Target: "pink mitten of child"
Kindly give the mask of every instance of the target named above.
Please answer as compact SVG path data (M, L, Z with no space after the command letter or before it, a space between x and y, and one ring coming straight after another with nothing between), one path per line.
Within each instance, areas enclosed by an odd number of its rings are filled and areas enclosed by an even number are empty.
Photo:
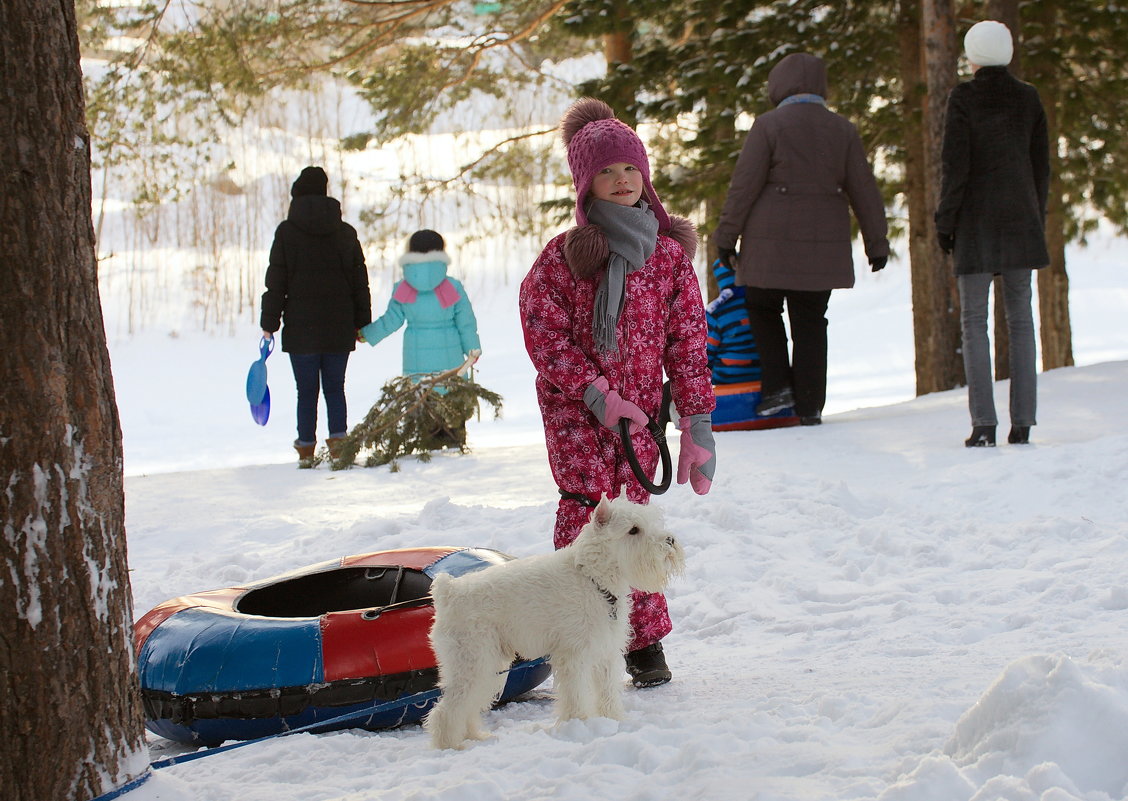
M617 431L619 420L625 418L631 421L630 429L632 433L645 429L649 421L647 415L635 404L622 398L618 392L609 388L609 383L605 377L600 376L586 388L583 399L585 404L603 426Z
M684 484L688 480L696 494L703 495L709 492L716 465L716 454L711 422L711 414L706 413L687 416L679 419L677 425L681 429L680 448L677 479L678 484Z

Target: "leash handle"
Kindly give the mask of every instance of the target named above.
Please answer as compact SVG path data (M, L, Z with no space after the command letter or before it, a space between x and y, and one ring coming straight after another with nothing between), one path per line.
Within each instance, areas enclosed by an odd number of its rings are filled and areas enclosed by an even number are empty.
M662 475L661 481L656 484L650 481L642 467L635 452L630 435L630 421L624 418L620 418L619 423L620 434L628 461L635 476L646 490L653 495L659 495L665 493L671 485L672 473L672 462L664 430L653 420L649 420L647 428L658 446L661 459Z

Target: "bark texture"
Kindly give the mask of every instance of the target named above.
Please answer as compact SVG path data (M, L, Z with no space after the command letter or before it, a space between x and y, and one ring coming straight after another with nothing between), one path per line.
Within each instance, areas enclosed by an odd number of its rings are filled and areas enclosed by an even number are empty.
M46 3L39 0L5 0L0 6L0 181L0 382L0 479L3 483L3 534L0 538L0 729L5 735L0 753L0 786L9 801L83 801L128 783L148 769L131 643L132 613L125 544L121 438L99 300L90 197L90 155L73 2Z
M951 0L903 0L900 11L901 65L906 115L911 127L907 133L906 192L909 199L913 313L917 396L964 385L958 296L951 259L939 249L932 217L938 203L941 181L940 157L947 97L956 80L955 18Z

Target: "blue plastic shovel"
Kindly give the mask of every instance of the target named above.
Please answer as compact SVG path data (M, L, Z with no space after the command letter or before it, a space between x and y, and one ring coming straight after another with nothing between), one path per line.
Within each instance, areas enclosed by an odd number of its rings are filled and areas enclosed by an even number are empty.
M270 405L270 397L267 382L267 375L266 360L274 348L274 338L267 340L264 336L260 341L260 358L253 362L248 373L246 383L246 394L250 407L252 417L256 423L263 427L269 419Z

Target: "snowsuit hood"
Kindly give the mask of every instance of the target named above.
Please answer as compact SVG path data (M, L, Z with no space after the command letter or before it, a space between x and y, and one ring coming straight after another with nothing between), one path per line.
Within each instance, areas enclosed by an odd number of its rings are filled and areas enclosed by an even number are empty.
M334 198L321 195L302 195L294 198L291 202L287 219L302 231L312 236L321 237L332 235L338 231L342 220L341 207L339 201Z
M409 375L440 372L459 366L472 350L481 350L475 314L464 288L458 280L446 276L450 258L443 250L425 252L407 252L398 260L404 271L404 280L397 282L386 311L381 317L361 330L366 342L374 346L406 323L407 327L403 340L403 373Z
M826 67L821 58L805 53L793 53L782 59L769 73L768 84L769 97L773 105L777 105L788 97L798 94L814 94L826 99L828 88Z
M404 272L404 279L411 287L420 292L432 291L447 278L447 269L450 263L450 257L443 251L433 251L425 253L409 252L400 257L399 262Z
M717 284L719 290L723 290L727 288L731 288L735 286L735 271L730 267L726 266L718 259L713 263L712 268Z

